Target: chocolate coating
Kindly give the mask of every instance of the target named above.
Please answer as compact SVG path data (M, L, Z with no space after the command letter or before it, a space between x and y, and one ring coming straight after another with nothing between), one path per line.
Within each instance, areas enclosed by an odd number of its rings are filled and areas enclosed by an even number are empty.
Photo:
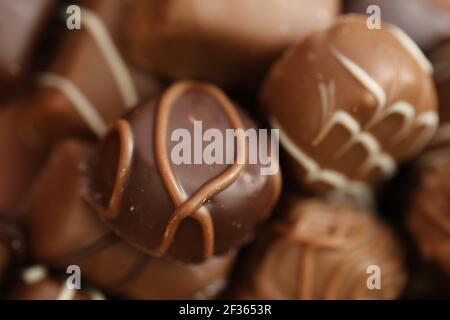
M411 232L415 239L421 253L426 260L437 265L450 277L450 214L449 216L450 202L449 198L450 190L450 161L448 157L447 159L422 168L421 176L410 205L407 217L407 224Z
M424 50L428 50L432 48L444 39L450 36L450 0L410 0L406 1L402 0L346 0L344 8L344 12L353 12L366 15L368 6L373 5L378 5L381 9L381 18L385 21L396 25L401 28L411 36Z
M307 200L291 199L284 208L285 215L283 220L276 222L261 233L249 252L241 269L241 281L237 283L237 298L249 299L393 299L399 295L406 280L406 274L404 268L404 254L391 231L373 216L356 210L352 207L344 205L336 206L326 204L318 200ZM367 272L368 267L373 265L379 266L381 274L381 289L368 290L368 279L371 274Z
M113 1L102 0L86 1L73 2L81 7L81 30L67 30L66 21L67 16L62 17L55 25L55 29L60 33L59 43L49 65L37 76L36 83L33 93L33 103L27 107L26 117L28 126L37 140L47 147L56 141L69 136L99 137L104 134L109 123L120 116L140 101L155 92L158 86L155 80L148 74L144 75L130 67L121 52L121 30L123 26L123 17L129 5L128 1L123 0Z
M22 112L25 105L29 103L27 99L9 102L8 105L3 105L0 111L0 180L0 210L9 216L16 211L18 205L37 174L40 167L43 163L46 155L44 151L38 147L28 133L27 127L24 122L24 116Z
M280 142L289 155L288 163L300 183L318 192L336 189L353 194L367 193L368 186L379 183L394 173L399 163L416 155L426 144L434 133L438 124L436 93L432 78L432 67L430 63L409 37L397 28L384 23L381 30L368 30L365 17L354 15L340 17L334 25L324 31L316 32L287 52L273 67L266 79L261 92L261 101L273 128L280 128Z
M66 285L65 281L48 275L48 272L45 267L37 265L28 268L24 270L20 281L15 287L9 299L18 300L105 300L104 296L96 290L91 288L76 289L70 290Z
M175 129L186 129L195 140L194 121L202 121L203 131L213 127L226 137L226 129L247 129L256 127L245 115L241 115L237 109L219 89L209 84L190 82L178 82L170 87L159 97L143 104L113 126L101 144L97 161L93 167L93 200L99 204L98 213L113 230L141 250L156 256L167 255L185 261L201 261L213 255L225 253L232 248L239 246L252 232L256 225L270 214L280 192L281 176L279 172L271 176L260 175L261 164L238 163L228 164L174 164L171 159L173 148L179 142L170 140ZM236 154L248 154L250 146L236 144Z
M129 245L124 239L113 234L109 228L104 225L92 209L91 205L85 201L88 191L88 179L86 175L87 163L93 152L92 148L76 141L68 141L56 147L47 165L35 184L25 206L27 228L33 256L46 265L64 270L70 265L78 265L84 278L106 292L128 298L141 299L182 299L211 298L220 293L226 283L228 273L234 260L234 251L224 256L216 257L197 265L183 264L163 258L153 258Z
M326 27L331 24L340 9L340 0L283 0L274 2L270 0L215 0L211 1L195 0L178 0L170 1L148 0L137 0L133 4L127 19L126 38L129 55L136 65L174 79L182 79L189 78L206 81L210 81L223 86L231 86L246 82L259 82L259 79L274 60L291 44L305 37L309 32Z
M0 46L2 49L0 51L0 96L4 96L24 75L27 70L33 50L48 17L56 1L54 0L35 0L31 1L25 0L2 0L0 3Z

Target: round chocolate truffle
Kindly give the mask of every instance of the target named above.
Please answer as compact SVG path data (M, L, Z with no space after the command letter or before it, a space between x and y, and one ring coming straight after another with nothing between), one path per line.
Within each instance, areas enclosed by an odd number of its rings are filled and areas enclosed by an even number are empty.
M76 265L80 267L82 277L97 287L109 293L122 297L136 299L203 299L216 297L223 289L235 257L234 250L223 256L211 258L199 264L186 264L164 258L152 257L131 246L119 236L115 235L96 215L86 198L88 190L87 163L93 152L93 148L76 141L65 141L54 149L48 163L35 183L32 191L27 198L24 207L27 228L32 254L39 262L59 270L66 270L69 265Z
M125 40L130 58L136 65L174 79L190 78L213 82L220 85L232 86L246 82L256 82L275 59L281 54L284 49L294 42L305 37L309 32L329 26L340 10L340 0L275 0L216 0L212 1L196 0L174 0L170 1L150 0L138 0L133 3L128 16Z
M197 263L214 255L221 255L238 246L250 236L255 226L270 214L280 193L281 177L278 169L267 175L262 171L269 168L258 159L250 160L264 149L268 150L274 168L278 168L278 160L272 156L269 130L265 138L252 121L239 111L217 87L205 83L179 82L171 86L160 96L136 108L124 118L115 122L102 142L92 172L92 202L100 216L114 232L137 248L154 256L170 256L179 260ZM214 153L220 157L209 160L205 157L213 139L217 147ZM208 132L214 135L207 139Z
M438 266L450 277L450 158L439 162L435 162L431 165L422 168L420 180L412 198L407 218L407 223L410 230L415 239L421 253L426 260Z
M240 274L242 278L236 289L237 297L245 299L392 299L397 297L401 291L406 280L404 268L404 255L392 232L372 215L355 210L351 205L330 205L318 200L308 200L290 199L285 208L286 214L282 220L276 222L261 233L245 258Z
M293 172L301 183L317 191L341 190L353 194L368 193L368 186L377 184L393 174L400 162L410 158L423 148L434 133L438 124L436 93L432 78L432 65L409 37L397 27L386 24L380 30L368 30L365 17L350 15L341 18L331 27L324 31L316 32L287 52L273 67L262 88L261 100L273 128L279 128L281 144L289 155L288 161Z
M375 5L380 8L381 15L381 19L389 23L396 25L401 28L411 36L413 40L417 43L425 50L432 48L445 38L450 36L450 0L351 0L347 0L344 7L344 11L370 15L374 13L373 9L368 7Z
M102 293L97 290L92 288L76 289L71 289L64 280L62 280L49 276L48 271L44 266L36 265L26 269L22 272L21 279L14 289L10 299L17 300L104 300L105 298Z

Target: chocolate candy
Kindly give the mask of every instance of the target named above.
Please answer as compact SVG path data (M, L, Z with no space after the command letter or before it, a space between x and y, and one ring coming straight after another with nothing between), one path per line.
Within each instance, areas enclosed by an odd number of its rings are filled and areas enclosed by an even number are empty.
M18 80L24 76L35 45L44 27L48 16L55 3L55 0L35 0L31 1L25 0L3 0L0 4L0 46L2 49L0 51L0 96L4 96L10 88L14 86Z
M404 254L391 231L373 216L359 211L348 205L330 205L318 200L307 200L291 199L285 205L283 219L274 223L262 232L244 259L244 263L239 269L241 273L236 286L237 298L248 299L392 299L398 296L406 280L404 268ZM378 270L379 284L375 279Z
M45 158L45 153L30 137L27 127L24 123L24 118L22 113L24 104L27 104L26 99L9 102L8 105L3 105L0 111L0 178L0 211L2 211L7 215L11 215L17 208L17 206L32 182Z
M415 239L421 253L426 260L437 265L450 277L450 219L449 215L450 203L449 199L450 187L450 158L447 159L422 168L420 180L412 198L407 218L407 224L411 232Z
M197 265L184 264L163 258L154 258L128 244L122 237L118 236L102 223L86 200L88 193L87 163L93 152L91 147L75 141L68 141L56 147L47 165L36 182L25 204L26 222L32 254L43 264L64 270L70 265L76 265L80 267L82 277L106 292L128 298L143 299L179 299L212 298L221 292L226 282L227 276L234 259L234 251L220 257L215 257Z
M411 0L407 1L401 0L346 0L344 8L344 12L353 12L366 14L369 6L376 5L380 7L381 11L381 18L385 21L396 25L401 28L413 38L424 50L428 50L432 48L445 38L450 36L450 0Z
M67 285L65 281L53 277L48 274L48 270L43 266L39 265L35 265L24 270L21 276L21 280L15 287L11 296L11 299L18 300L104 300L105 298L101 292L92 288L78 289L72 289Z
M300 183L316 191L340 190L350 194L368 194L370 185L379 183L394 173L399 163L410 158L423 148L434 133L438 124L435 88L432 79L432 65L408 36L396 27L386 24L379 30L368 30L365 17L351 15L341 17L333 26L324 31L316 32L297 45L275 64L266 79L261 92L261 100L273 128L280 128L280 142L289 155L288 164Z
M255 124L239 111L218 88L205 83L187 82L177 82L170 87L160 96L135 109L123 119L115 122L101 144L96 162L93 166L92 200L100 217L117 233L141 250L155 256L167 255L185 261L201 261L215 255L220 255L241 244L252 232L256 225L269 215L280 193L281 178L279 170L272 175L261 175L261 169L265 166L259 161L253 165L248 161L238 162L239 155L244 158L252 152L259 152L246 144L240 144L234 136L230 141L235 143L235 149L230 150L236 158L228 164L197 162L174 164L173 153L178 142L172 139L177 130L184 130L195 140L199 123L204 133L211 128L226 138L228 130L255 128ZM196 142L192 141L192 156L196 152ZM262 135L255 129L259 141ZM232 155L223 150L226 157Z
M300 0L296 1L284 0L274 2L270 0L216 0L212 1L190 0L161 1L157 0L135 0L126 22L126 40L129 55L136 65L174 79L182 79L189 78L210 81L220 85L231 86L248 82L259 82L259 79L270 65L288 46L314 30L326 27L333 21L340 8L340 0Z
M33 131L38 139L46 146L57 140L69 136L79 135L84 136L102 136L106 130L109 123L135 105L140 99L152 94L157 86L153 78L145 76L129 67L122 55L120 50L122 22L124 13L129 5L128 1L118 1L96 0L74 2L81 7L81 30L67 30L65 11L66 7L62 7L64 14L55 28L61 32L60 44L56 49L52 62L45 71L37 76L37 84L33 98L33 104L27 107L27 124Z

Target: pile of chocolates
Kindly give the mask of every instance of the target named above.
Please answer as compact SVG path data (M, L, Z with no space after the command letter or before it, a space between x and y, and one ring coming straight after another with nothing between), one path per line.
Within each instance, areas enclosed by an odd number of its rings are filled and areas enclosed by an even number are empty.
M450 297L450 0L171 0L4 0L0 1L0 265L0 299L90 300L111 299L402 299Z

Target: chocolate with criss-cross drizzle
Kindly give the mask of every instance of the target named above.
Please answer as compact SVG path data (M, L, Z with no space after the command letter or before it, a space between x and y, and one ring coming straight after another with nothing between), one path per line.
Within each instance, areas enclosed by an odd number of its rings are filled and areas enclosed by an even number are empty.
M139 249L154 256L168 255L182 261L201 261L215 255L224 253L242 243L258 222L269 214L280 192L280 174L265 176L260 174L261 164L249 164L246 160L249 150L247 143L235 143L233 164L181 164L175 165L171 160L171 150L178 142L172 142L171 135L177 129L184 129L190 132L193 140L195 136L195 123L201 123L204 132L208 129L218 129L226 138L226 129L246 129L254 126L218 88L208 84L193 82L178 82L170 87L158 98L135 109L124 118L115 122L101 144L100 149L92 167L92 184L95 206L103 219L117 234ZM235 140L243 137L238 131Z
M236 294L240 298L253 299L393 299L399 295L406 279L404 267L404 254L401 247L389 229L378 222L374 216L360 212L347 205L329 205L319 200L302 200L293 198L285 203L286 217L267 228L251 248L243 266L240 268L242 281L237 282ZM376 267L379 267L381 287L370 289L368 285L373 285L372 278Z

